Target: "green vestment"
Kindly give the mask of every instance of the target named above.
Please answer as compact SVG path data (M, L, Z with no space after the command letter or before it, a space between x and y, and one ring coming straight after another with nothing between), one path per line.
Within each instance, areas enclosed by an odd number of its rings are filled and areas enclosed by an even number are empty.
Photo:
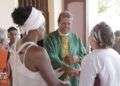
M52 65L54 69L56 69L62 67L63 65L62 48L61 50L62 46L61 48L62 44L62 40L60 35L59 34L58 30L56 31L55 31L51 33L45 38L44 42L44 46L46 49L48 53L51 60ZM81 59L86 55L86 51L81 41L75 34L71 33L68 35L69 45L69 53L74 55L78 55L80 58ZM79 86L79 77L72 77L70 78L71 86ZM80 66L80 65L76 63L77 64L70 65L74 68L79 68ZM63 76L59 78L62 80L64 80L64 76Z

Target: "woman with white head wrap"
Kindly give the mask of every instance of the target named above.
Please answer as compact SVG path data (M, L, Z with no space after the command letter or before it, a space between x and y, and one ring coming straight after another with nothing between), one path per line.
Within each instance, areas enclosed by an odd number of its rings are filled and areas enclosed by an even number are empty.
M13 75L13 86L67 86L69 85L59 80L55 75L51 65L49 57L46 51L43 47L40 47L37 45L36 44L37 41L42 38L44 31L44 27L45 19L41 11L40 11L33 7L18 7L17 10L16 8L12 14L12 16L14 23L16 23L20 28L21 33L24 34L23 38L18 42L16 48L15 48L17 55L16 53L16 58L15 55L12 59L12 55L10 61L11 63ZM14 58L14 62L13 60Z

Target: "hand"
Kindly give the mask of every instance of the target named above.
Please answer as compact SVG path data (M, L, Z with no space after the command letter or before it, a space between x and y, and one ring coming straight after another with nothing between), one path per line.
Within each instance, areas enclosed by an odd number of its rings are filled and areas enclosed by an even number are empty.
M81 64L82 59L77 55L75 55L73 56L74 60L74 64L75 63Z
M79 63L80 59L79 61L80 58L76 55L73 56L74 62L75 63Z
M59 81L62 83L58 86L70 86L70 82L68 81Z
M66 55L64 58L64 62L69 65L72 64L74 64L74 60L73 55Z
M77 55L73 55L69 54L70 55L66 55L64 58L64 61L65 63L70 65L71 64L79 63L79 57Z
M54 71L57 77L61 77L64 73L64 69L63 68L59 68L55 70Z
M70 76L80 76L80 69L74 69L70 71Z

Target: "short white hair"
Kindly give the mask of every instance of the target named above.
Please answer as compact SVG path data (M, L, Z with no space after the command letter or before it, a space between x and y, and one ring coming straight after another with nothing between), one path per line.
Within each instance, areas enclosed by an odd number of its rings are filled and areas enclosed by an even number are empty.
M5 30L2 28L0 28L0 43L3 43L7 41L7 34L6 30Z

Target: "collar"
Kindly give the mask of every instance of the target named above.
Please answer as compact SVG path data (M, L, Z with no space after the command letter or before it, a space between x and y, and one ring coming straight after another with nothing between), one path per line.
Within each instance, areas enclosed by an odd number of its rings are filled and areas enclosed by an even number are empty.
M59 35L62 36L67 36L65 37L69 36L70 33L62 34L64 33L62 33L58 30Z

